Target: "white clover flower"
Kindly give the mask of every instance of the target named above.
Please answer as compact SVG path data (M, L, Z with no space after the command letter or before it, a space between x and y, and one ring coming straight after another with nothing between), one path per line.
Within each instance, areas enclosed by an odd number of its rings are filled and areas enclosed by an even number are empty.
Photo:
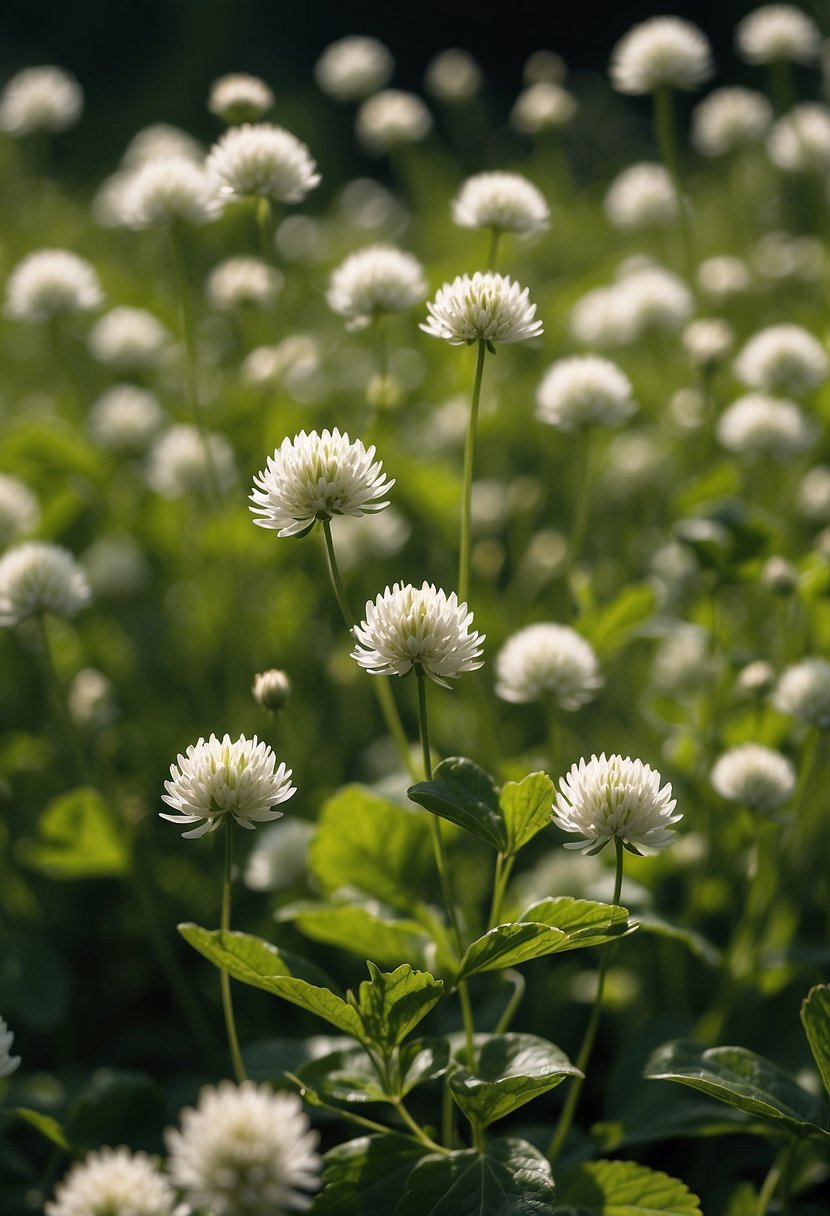
M118 202L122 223L134 229L160 227L176 223L202 225L216 218L220 212L222 204L216 193L216 185L202 166L186 156L169 156L146 161L126 178Z
M602 753L599 758L593 754L589 762L582 758L559 783L560 790L554 803L553 823L565 832L577 833L584 838L564 846L592 853L600 850L613 838L620 839L629 851L639 854L650 854L671 844L675 836L671 828L683 815L675 812L676 802L671 796L673 788L668 783L660 789L661 775L639 760Z
M551 623L529 625L509 637L496 657L496 695L510 703L526 703L549 698L563 710L573 711L592 700L603 679L597 656L589 643L570 627Z
M364 328L380 315L403 311L422 301L428 291L422 265L413 255L390 246L375 245L349 255L332 273L326 296L328 306L336 313L348 319L346 328L353 331Z
M272 89L260 78L247 73L229 73L214 81L210 90L207 105L209 111L229 124L258 121L274 105L275 99Z
M797 507L801 515L812 522L821 523L830 523L830 465L818 465L809 470L801 480L797 494ZM0 504L0 518L2 518L2 508ZM0 535L2 535L2 524L0 524Z
M655 653L652 666L652 679L655 686L676 700L696 693L710 681L714 668L710 635L698 626L679 624L662 642ZM692 557L692 566L686 566L678 571L680 578L672 581L686 582L698 569ZM689 552L685 547L670 552L680 560L688 560ZM670 555L664 550L661 555L664 560L661 573L666 577L665 558Z
M577 112L577 103L572 94L558 84L551 81L543 81L532 84L521 92L514 103L510 113L510 124L522 134L533 136L549 131L558 130L570 123Z
M683 346L693 363L704 368L710 368L723 361L733 345L735 336L732 326L722 318L699 318L688 325L682 335Z
M380 461L374 461L375 447L365 448L360 440L351 441L348 435L336 429L306 434L303 430L292 440L286 437L279 448L267 460L266 469L255 476L251 511L258 516L253 522L260 527L277 530L280 537L305 535L317 519L327 520L336 515L356 516L381 510L389 504L385 501L377 501L391 489L395 481L387 481Z
M211 485L211 475L203 437L195 427L187 425L176 425L158 438L149 453L146 477L148 485L163 497L170 499L208 493ZM233 448L223 435L209 432L206 436L210 462L220 492L230 488L236 483L236 466Z
M821 45L821 34L817 25L809 15L793 5L783 4L770 4L758 8L740 21L735 32L736 47L741 57L748 63L763 64L786 61L801 63L812 63L818 59Z
M343 38L329 45L323 52L314 66L314 77L319 87L328 95L338 101L359 101L380 89L389 81L394 68L394 61L388 49L379 41L372 37L354 35Z
M161 428L165 417L157 398L151 391L132 384L118 384L107 390L93 403L88 422L90 433L95 441L102 447L120 453L143 452Z
M547 49L540 49L530 54L523 65L522 76L523 82L528 85L537 83L548 82L561 83L567 77L567 67L561 56L555 52Z
M322 181L307 145L282 127L261 122L231 128L214 144L207 158L206 168L221 199L232 201L254 197L263 197L289 203L299 202Z
M676 191L668 171L661 164L644 162L629 166L617 175L606 193L603 206L609 221L620 230L634 230L670 226L676 223L678 218L678 203Z
M280 669L272 668L263 672L256 674L252 688L252 694L255 700L264 708L272 712L282 709L287 703L291 694L291 683L287 674Z
M612 347L624 346L634 341L638 334L635 320L625 303L617 284L592 289L579 299L572 308L570 318L570 332L576 340L585 344Z
M772 162L785 173L809 173L826 174L830 167L830 110L822 104L809 102L797 105L774 123L767 142L767 151Z
M695 90L711 76L714 71L709 41L701 30L689 21L673 16L657 16L635 25L618 41L613 50L609 69L612 86L621 93L633 95L650 93L665 87L689 91Z
M780 677L772 697L772 705L782 713L789 714L808 724L824 728L830 727L830 662L820 657L810 657L786 668Z
M420 588L397 583L366 603L364 621L352 629L356 644L351 657L372 674L405 676L414 668L445 688L447 680L482 667L483 661L480 657L485 636L469 629L474 619L465 602L459 605L456 593L448 594L425 581Z
M91 329L88 338L88 349L93 358L107 366L121 372L136 372L156 368L166 360L169 354L172 337L169 330L151 313L143 309L126 306L119 306L104 314Z
M503 172L484 172L466 178L450 205L453 222L460 227L475 229L490 229L522 235L528 235L544 231L550 224L550 210L542 193L533 183L520 174Z
M19 1067L21 1060L19 1056L11 1056L11 1050L15 1033L10 1031L4 1019L0 1015L0 1079L10 1076Z
M40 517L40 510L37 498L24 483L15 477L0 473L0 549L30 533L36 528Z
M143 1152L132 1153L127 1147L112 1148L105 1147L88 1154L84 1160L75 1164L55 1188L55 1199L45 1204L45 1216L173 1216L176 1203L174 1192L151 1157Z
M27 255L17 264L7 280L4 310L5 315L16 320L44 321L57 316L92 311L103 302L103 294L96 270L90 262L74 253L63 249L42 249Z
M471 100L481 89L483 75L480 66L468 50L460 48L451 48L438 53L430 60L425 71L424 84L425 90L438 100L450 105L460 104Z
M284 284L284 279L280 272L260 258L239 256L226 259L213 268L207 280L206 292L211 305L219 311L233 311L246 307L268 309L274 304Z
M813 421L792 401L779 399L759 393L745 395L732 403L719 417L716 427L717 441L727 449L744 456L757 457L762 456L784 461L806 449L816 438L817 430Z
M244 384L259 387L276 387L285 383L289 388L316 375L321 364L317 344L311 336L297 333L289 336L276 345L257 347L247 355L240 368L240 376Z
M61 68L53 66L41 66L22 70L8 81L0 95L0 130L17 137L41 133L58 133L74 125L80 117L83 107L83 93L76 78Z
M239 826L253 830L256 824L279 819L284 812L271 809L290 798L297 790L289 782L292 774L283 761L277 768L275 752L255 736L250 740L243 735L233 743L227 733L220 741L213 733L206 742L202 737L170 766L171 780L165 782L162 800L176 811L176 815L160 812L161 817L178 825L194 824L198 826L182 834L184 838L197 838L216 830L231 817Z
M204 159L204 150L201 144L192 136L180 128L167 123L155 123L143 128L130 140L123 157L122 162L125 169L136 169L148 162L163 160L184 158L200 164Z
M527 288L522 289L518 283L501 274L476 272L473 276L463 275L439 289L433 302L427 304L429 319L418 327L429 335L445 339L454 345L471 344L479 340L488 343L511 343L539 336L543 331L542 321L535 319L536 305L529 302Z
M712 770L710 779L715 792L727 800L739 803L754 811L771 811L788 800L795 791L796 776L792 765L787 758L777 751L756 743L748 743L729 750L719 757Z
M420 142L429 134L433 125L432 116L422 99L416 94L394 89L387 89L371 97L362 104L356 118L356 130L358 138L366 151L373 155L381 155L403 145Z
M694 304L692 293L684 282L674 273L656 265L646 265L626 273L615 286L620 293L620 308L630 310L635 330L635 337L649 330L660 332L676 332L687 322L693 312Z
M111 681L101 672L94 668L87 667L80 670L74 678L68 690L67 699L69 711L72 718L79 726L90 728L99 728L107 725L113 721L117 715L117 709L113 697L114 689Z
M0 560L0 627L14 626L31 617L47 612L67 618L73 618L91 602L91 591L84 572L70 552L61 546L45 542L27 542L9 549Z
M733 367L734 374L742 382L750 387L773 393L780 392L799 395L817 388L825 382L830 374L830 362L823 346L811 333L796 324L780 324L764 328L747 341L736 358Z
M701 291L714 302L720 304L747 291L752 283L748 266L739 258L729 255L720 255L705 259L698 268L697 278Z
M767 98L757 91L740 87L718 88L710 93L692 112L691 142L698 152L710 157L717 157L743 150L762 142L772 124L773 110Z
M595 425L607 427L618 426L636 411L637 405L633 399L631 382L622 370L610 360L594 355L576 355L560 359L549 367L537 389L536 398L536 418L563 431L572 431Z

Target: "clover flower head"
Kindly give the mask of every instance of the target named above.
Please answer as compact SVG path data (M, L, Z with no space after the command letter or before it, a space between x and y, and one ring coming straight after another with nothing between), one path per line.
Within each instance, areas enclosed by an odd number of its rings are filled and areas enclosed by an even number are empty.
M164 424L164 415L155 393L135 385L126 383L116 385L107 390L94 402L89 415L89 429L93 438L101 447L120 453L143 452Z
M744 293L749 289L751 282L750 272L745 262L731 255L718 255L703 260L698 269L697 279L701 291L715 303L722 303Z
M252 690L252 694L257 703L265 709L274 712L284 708L290 698L291 692L291 683L287 674L282 669L272 668L263 672L256 674Z
M122 164L125 170L137 169L149 162L172 159L184 158L200 165L204 159L204 148L195 138L181 128L168 123L153 123L139 130L131 139L122 158Z
M794 793L796 781L795 772L789 760L778 751L755 743L749 743L733 748L722 754L716 762L711 773L711 782L714 789L721 797L761 812L770 811L787 801Z
M36 497L23 482L15 477L0 473L0 549L32 532L38 524L40 516L40 507Z
M756 9L740 21L735 32L735 41L738 52L746 62L754 64L765 64L784 61L808 64L815 61L819 56L822 38L819 28L810 16L794 5L784 4L769 4Z
M830 110L823 104L807 102L795 106L774 124L767 140L767 151L772 162L784 173L810 173L825 174L830 168Z
M88 348L91 356L99 362L122 373L131 373L156 368L166 360L170 352L172 337L171 333L156 316L144 309L125 306L120 306L110 310L98 319L91 329L88 338Z
M216 193L216 186L203 167L187 156L167 156L146 161L131 174L124 187L120 202L123 220L126 225L137 230L170 225L176 223L202 225L216 218L220 212L222 204Z
M786 668L780 677L772 696L772 705L781 712L791 715L805 723L823 728L830 727L830 662L820 657L809 657Z
M246 307L266 309L274 304L284 284L284 279L279 271L258 257L240 256L226 259L213 268L207 280L206 291L209 302L219 311L230 312Z
M208 110L227 123L233 125L245 122L256 122L274 105L275 98L272 89L260 78L248 73L229 73L214 81L209 92L208 103Z
M510 703L526 703L550 698L560 709L573 711L592 700L603 679L597 656L589 643L570 627L552 623L541 623L528 626L509 637L496 658L496 695Z
M288 203L299 203L322 181L308 147L290 132L279 126L265 123L246 124L229 129L213 146L207 158L206 169L220 198L229 202L255 197L262 197Z
M236 465L233 448L223 434L209 432L203 437L195 426L177 425L164 432L155 442L149 453L146 476L149 486L163 497L171 499L208 494L211 488L211 475L209 461L221 492L229 489L236 483Z
M742 87L717 88L695 107L692 116L692 145L705 156L717 157L733 153L756 145L764 139L772 123L773 113L770 103L762 93Z
M83 107L83 93L76 78L60 67L50 65L24 69L9 80L0 95L0 129L15 138L40 133L58 133L74 125L80 117Z
M766 392L799 395L819 387L830 375L830 360L823 346L814 335L796 324L778 324L762 329L747 341L735 359L733 370L737 378L750 387Z
M468 50L460 48L450 48L435 55L427 65L424 78L424 87L429 94L447 105L457 105L471 100L480 90L483 78L482 71L478 63Z
M11 1050L14 1038L14 1033L10 1031L4 1019L0 1015L0 1079L10 1076L19 1066L21 1061L19 1056L11 1056Z
M411 254L387 245L375 245L349 255L332 273L326 297L329 308L347 319L347 329L354 331L364 328L380 315L403 311L422 301L427 293L427 285L421 263Z
M364 621L353 630L356 645L351 655L360 666L373 674L405 676L414 668L444 687L449 687L447 680L480 668L484 636L470 629L474 617L465 603L459 604L456 593L448 594L425 581L420 588L397 583L366 603Z
M319 87L336 101L358 101L383 88L390 78L394 68L394 61L388 49L376 38L352 34L329 45L319 57L314 67L314 77Z
M531 182L520 174L496 171L476 174L466 179L451 204L452 222L461 227L476 229L491 229L496 231L527 235L544 231L550 224L550 210L542 192Z
M357 138L369 154L382 155L397 147L419 142L425 138L432 129L433 121L429 109L417 94L395 89L387 89L368 98L361 106L356 119Z
M68 250L51 248L36 251L27 255L16 265L7 282L4 313L14 320L45 321L54 317L96 310L104 299L96 270L89 261Z
M615 427L621 424L637 410L637 404L633 399L631 382L622 370L608 359L593 355L573 355L559 360L549 367L537 390L536 416L543 422L563 431L572 431L591 426Z
M720 444L728 450L749 457L767 457L780 461L784 461L804 450L814 442L817 432L814 422L795 402L752 392L737 399L719 417L716 427L716 436Z
M683 346L693 363L703 368L711 368L723 361L734 344L734 330L728 322L721 318L698 318L690 323L683 332L682 337Z
M620 839L628 851L638 854L648 854L672 844L675 834L670 827L683 816L675 810L671 784L660 787L661 775L638 759L602 753L599 757L593 754L589 762L582 758L560 782L560 790L554 803L553 823L565 832L578 834L584 838L564 846L592 853L600 851L612 838Z
M805 473L799 485L797 496L797 507L802 516L816 523L830 523L830 465L816 465ZM2 517L2 506L0 506L0 517ZM2 533L2 524L0 524L0 536Z
M429 319L419 327L429 335L447 340L453 345L472 344L477 341L492 343L512 343L539 336L543 331L542 321L535 319L536 305L529 302L529 292L507 276L489 272L477 272L471 277L465 274L442 286L437 293L434 301L427 304Z
M540 81L531 84L519 94L510 112L510 124L522 134L532 136L559 130L571 122L577 112L577 102L573 95L558 83L551 81Z
M69 551L56 544L35 541L22 543L8 550L0 560L0 626L12 627L29 618L47 612L67 618L73 618L91 602L91 591L84 572Z
M689 21L673 16L657 16L635 25L619 40L612 52L610 72L612 86L621 93L633 95L650 93L662 88L671 88L688 91L695 90L713 74L713 67L710 44L701 30Z
M174 1192L152 1159L144 1152L133 1153L125 1147L115 1148L105 1147L88 1154L84 1160L75 1164L56 1187L54 1200L45 1204L45 1216L173 1216L176 1204Z
M677 196L670 176L664 166L655 163L641 162L630 166L620 172L611 184L604 200L604 209L610 222L618 229L635 231L642 229L671 226L677 222L678 214Z
M245 358L240 369L240 377L243 383L258 387L272 387L284 384L290 388L311 378L319 371L320 359L317 343L310 335L299 333L289 335L276 345L256 347Z

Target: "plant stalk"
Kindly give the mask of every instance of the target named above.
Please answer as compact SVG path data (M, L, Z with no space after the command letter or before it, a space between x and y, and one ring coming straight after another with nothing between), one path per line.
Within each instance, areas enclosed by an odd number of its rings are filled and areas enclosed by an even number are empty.
M475 440L486 347L486 342L481 338L478 343L477 360L468 426L465 445L459 556L458 595L459 602L467 602L470 572L471 540L471 507Z
M235 1077L239 1085L246 1079L246 1073L240 1050L234 1015L229 974L223 969L220 973L222 1000L226 1029ZM226 933L230 930L233 869L233 819L228 815L225 827L225 854L221 914L221 930Z

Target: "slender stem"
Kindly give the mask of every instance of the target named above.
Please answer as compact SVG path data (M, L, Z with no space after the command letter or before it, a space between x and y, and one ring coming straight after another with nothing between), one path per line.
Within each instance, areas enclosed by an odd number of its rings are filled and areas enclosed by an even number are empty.
M564 569L565 579L570 574L581 553L589 517L591 490L591 453L592 427L586 427L578 432L576 438L576 450L574 455L575 493L575 504Z
M610 957L608 945L602 948L602 955L599 968L597 990L589 1019L575 1063L577 1068L584 1073L592 1052L601 1014L605 981ZM562 1111L548 1150L548 1159L552 1166L558 1158L571 1125L584 1080L583 1078L576 1078L571 1082ZM622 886L624 854L622 840L615 836L616 862L613 903L619 906Z
M523 975L518 970L510 969L504 973L505 978L513 985L513 992L497 1024L495 1031L496 1035L504 1034L508 1030L514 1015L524 995L526 987L526 982Z
M405 1106L401 1099L392 1104L404 1122L410 1129L415 1137L424 1145L432 1151L447 1154L450 1150L434 1141L415 1120Z
M310 1091L302 1080L291 1072L286 1071L284 1075L292 1084L297 1086L300 1097L305 1098L309 1104L337 1115L350 1122L374 1132L389 1135L393 1129L387 1126L361 1116L348 1109L333 1106L328 1103L314 1091Z
M789 1160L795 1144L795 1140L790 1140L780 1151L776 1156L765 1178L758 1196L755 1212L755 1216L766 1216L769 1204L778 1186L782 1179L789 1164Z
M487 262L487 267L491 272L496 270L497 259L502 231L498 228L492 228L491 232Z
M328 561L329 571L332 585L340 611L347 629L351 632L354 621L354 617L351 611L339 570L334 547L330 518L322 519L322 524Z
M222 999L226 1029L236 1080L240 1084L247 1078L237 1036L232 1000L229 973L224 970L220 971ZM231 895L233 872L233 819L228 815L225 828L225 854L221 917L221 930L226 933L230 930L231 908Z
M507 885L509 881L515 860L514 856L507 856L500 853L497 858L494 879L494 886L488 928L492 928L501 923L501 915L502 905Z
M676 197L686 276L694 291L696 283L695 276L696 261L693 236L684 199L677 158L674 126L673 95L671 88L664 86L654 91L654 116L658 146L662 160L672 180Z
M441 1137L444 1145L451 1150L454 1146L454 1112L455 1108L449 1084L449 1076L445 1074L442 1090Z
M387 380L389 372L389 354L384 325L384 319L381 314L377 314L374 319L373 324L378 370L378 374L383 381Z
M463 486L458 585L458 598L460 602L466 602L468 594L470 567L471 539L471 506L475 439L484 363L486 352L486 342L479 339L475 375L464 455Z
M786 114L796 103L796 98L791 67L788 61L781 59L777 59L770 64L771 90L776 111L780 115Z
M72 754L79 778L85 784L94 785L92 774L84 753L78 733L68 708L63 687L54 663L44 614L40 613L35 617L40 635L43 658L48 680L52 688L54 701L64 734Z
M256 209L256 214L261 254L264 261L270 264L273 260L273 246L271 240L271 203L267 197L261 197L257 200Z

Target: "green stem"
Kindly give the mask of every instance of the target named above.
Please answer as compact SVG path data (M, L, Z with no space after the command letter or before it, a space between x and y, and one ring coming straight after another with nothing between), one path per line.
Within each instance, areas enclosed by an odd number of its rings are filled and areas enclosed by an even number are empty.
M416 1138L421 1143L431 1151L443 1154L448 1154L450 1150L434 1141L415 1120L406 1108L402 1099L393 1104L395 1109Z
M442 1091L441 1136L443 1144L449 1149L453 1149L455 1140L454 1131L454 1116L455 1106L449 1084L449 1076L445 1074Z
M273 247L271 239L271 207L270 200L266 197L260 197L256 204L256 214L261 254L263 260L270 265L273 261Z
M794 1147L795 1141L791 1140L784 1146L776 1156L765 1178L758 1196L755 1212L755 1216L766 1216L769 1204L782 1178L789 1163L789 1159Z
M478 344L477 361L465 447L463 475L463 489L459 561L458 592L459 602L466 602L468 594L470 567L471 541L471 508L475 439L484 363L486 352L486 342L480 338Z
M676 197L686 276L693 290L696 290L695 268L696 264L693 235L684 199L677 158L674 126L673 95L671 88L664 86L654 91L654 117L657 140L661 158L672 180Z
M297 1087L300 1097L305 1099L311 1105L330 1112L356 1125L384 1135L388 1135L394 1130L387 1126L361 1116L348 1109L333 1106L328 1103L314 1091L310 1091L302 1080L292 1072L286 1071L284 1075L293 1084ZM437 1151L444 1151L439 1148Z
M770 63L771 90L776 111L780 115L787 113L796 103L796 98L791 67L788 61L779 59Z
M609 962L609 952L607 945L603 949L598 976L597 990L586 1030L575 1062L578 1069L584 1073L592 1052L601 1014L605 981ZM571 1125L584 1080L584 1076L572 1081L563 1106L562 1112L548 1150L548 1159L553 1166L560 1153ZM620 902L623 874L623 860L624 856L622 839L615 836L614 841L616 852L615 885L612 902L617 906Z
M232 1000L229 973L224 970L220 970L222 999L226 1029L236 1080L240 1084L247 1078L237 1036ZM229 815L226 820L225 833L225 854L221 917L221 929L224 934L230 931L233 854L233 820Z
M499 853L497 857L494 879L494 885L488 926L488 930L501 923L500 919L503 900L515 861L515 857Z
M383 381L387 380L389 372L389 355L384 326L384 317L379 314L374 317L373 324L378 370L378 374Z
M499 1035L507 1032L517 1009L524 995L526 987L526 982L523 975L517 970L511 969L503 973L505 978L513 985L513 992L496 1026L495 1034Z
M68 709L63 687L53 660L44 614L40 613L35 618L40 636L43 659L48 681L52 688L53 696L61 726L70 750L81 782L90 786L95 785L89 764L86 759L77 730Z
M501 229L493 228L491 232L487 262L488 271L495 272L496 268L498 252L502 233Z

